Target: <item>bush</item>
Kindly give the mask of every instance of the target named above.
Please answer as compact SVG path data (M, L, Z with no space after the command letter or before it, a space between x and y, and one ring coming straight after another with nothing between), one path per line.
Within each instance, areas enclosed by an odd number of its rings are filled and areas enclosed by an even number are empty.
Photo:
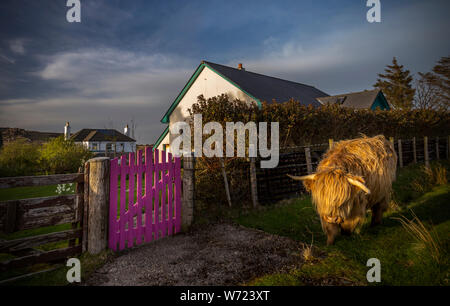
M77 144L72 140L65 140L63 135L51 140L43 145L40 156L40 161L47 174L52 174L71 173L78 172L78 170L88 159L92 157L92 153L82 145Z
M40 156L39 149L39 145L29 142L24 139L19 139L4 145L0 151L0 177L9 176L22 176L33 175L40 172L39 158Z
M203 117L203 124L214 121L224 124L224 122L236 122L240 121L244 123L251 121L257 122L280 122L280 146L327 143L329 139L340 140L358 137L362 133L368 136L382 134L387 137L404 138L427 136L447 136L450 126L450 115L449 111L423 110L378 110L346 108L335 104L325 105L315 108L311 105L305 106L293 100L283 103L262 103L262 107L258 108L255 104L250 105L238 100L230 100L226 94L206 100L203 96L198 96L198 102L194 104L190 110L191 117L195 114L201 113Z

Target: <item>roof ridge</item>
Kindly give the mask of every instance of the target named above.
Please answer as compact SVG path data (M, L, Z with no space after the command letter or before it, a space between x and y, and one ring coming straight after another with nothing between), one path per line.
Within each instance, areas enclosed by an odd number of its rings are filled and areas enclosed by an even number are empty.
M243 72L246 72L257 75L271 78L283 81L301 85L313 88L317 89L319 89L314 86L302 83L284 79L277 77L272 76L259 73L245 70L243 71L233 67L207 61L204 61L203 59L202 63L211 64L212 64L228 68L236 70Z
M374 91L378 92L382 90L380 89L374 89L372 90L365 90L356 92L352 92L339 94L333 95L322 97L318 97L318 99L323 98L329 98L341 96L345 96L353 94L358 94L368 92L366 93L372 92L376 92Z

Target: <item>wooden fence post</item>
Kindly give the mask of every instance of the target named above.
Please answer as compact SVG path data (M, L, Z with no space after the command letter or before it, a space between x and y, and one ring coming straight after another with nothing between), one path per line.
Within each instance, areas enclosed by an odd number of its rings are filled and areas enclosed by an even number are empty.
M329 139L329 148L331 149L333 145L333 141L334 143L333 139Z
M412 141L413 143L413 160L416 165L417 162L417 158L416 143L416 137L413 137Z
M437 135L436 140L436 145L435 143L436 151L436 159L438 160L440 159L439 154L439 138Z
M450 157L450 136L448 136L447 139L447 143L446 158L449 159Z
M305 153L307 166L307 170L308 174L312 174L313 171L312 168L311 156L310 147L305 147Z
M183 189L181 215L181 231L187 231L191 225L193 221L194 205L195 177L195 158L192 154L190 157L183 157L183 179L182 177L183 185Z
M403 161L402 148L402 144L401 139L398 139L398 149L399 165L401 167L403 167Z
M87 251L88 239L88 230L87 232L88 227L88 223L89 201L89 171L90 167L89 166L89 162L86 162L84 166L84 207L82 225L82 251L83 253Z
M109 203L110 173L110 159L107 157L100 157L89 160L89 173L88 192L89 196L88 215L87 251L91 254L97 254L106 249L108 244Z
M258 205L257 184L256 165L256 158L254 157L250 157L250 175L251 193L253 205L253 206L255 209Z
M75 191L76 197L76 216L77 214L76 222L72 223L72 229L77 229L80 223L81 227L83 226L83 222L82 218L84 210L84 181L80 183L76 183ZM70 247L75 246L76 243L76 239L73 239L69 241L69 245ZM79 171L81 174L83 170L80 169Z
M16 227L17 211L17 203L11 201L7 204L6 211L5 230L6 233L12 233L14 232Z
M424 152L425 166L428 167L429 167L429 160L428 143L428 137L426 136L424 136Z

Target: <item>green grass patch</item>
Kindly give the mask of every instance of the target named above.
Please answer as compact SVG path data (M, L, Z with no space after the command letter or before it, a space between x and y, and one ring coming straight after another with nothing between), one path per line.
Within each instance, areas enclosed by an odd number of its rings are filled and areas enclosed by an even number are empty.
M249 285L290 285L321 284L323 279L337 279L339 284L345 283L361 285L367 285L366 274L369 268L365 266L369 258L379 258L381 265L381 285L448 285L450 266L448 258L450 245L450 211L447 206L450 201L450 184L426 188L426 193L414 192L412 183L422 179L423 172L418 165L400 170L397 182L394 186L395 197L400 204L400 210L392 210L384 214L383 225L372 228L368 226L370 215L359 230L351 236L339 236L333 246L326 246L326 238L322 231L319 219L312 205L309 197L305 197L239 216L234 219L238 224L283 236L314 245L320 252L324 252L327 256L318 256L311 262L307 262L300 267L287 272L265 275L250 282ZM411 220L413 216L411 210L433 234L440 246L440 259L439 263L434 260L425 244L413 238L396 218L403 216Z

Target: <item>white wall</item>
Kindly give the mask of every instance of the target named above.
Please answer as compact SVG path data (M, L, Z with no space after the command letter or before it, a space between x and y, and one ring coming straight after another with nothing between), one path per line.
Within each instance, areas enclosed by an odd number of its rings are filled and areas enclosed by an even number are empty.
M249 103L256 101L241 90L219 75L207 67L205 67L191 86L170 116L169 121L169 127L173 125L176 122L181 121L185 121L189 115L188 110L193 104L197 102L197 97L202 94L206 99L223 94L227 94L232 99L236 98ZM170 131L157 148L162 151L164 144L170 144L171 140Z

